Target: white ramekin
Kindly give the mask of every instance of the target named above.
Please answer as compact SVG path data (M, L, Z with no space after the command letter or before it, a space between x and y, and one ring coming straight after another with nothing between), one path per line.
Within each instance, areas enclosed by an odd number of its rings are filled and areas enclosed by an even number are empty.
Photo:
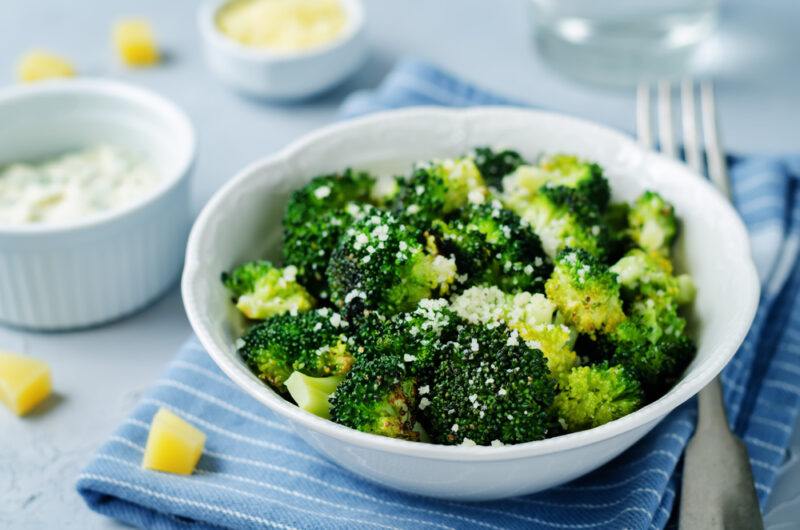
M195 153L194 131L186 115L167 100L149 91L116 82L100 80L68 80L0 90L0 165L21 160L32 160L99 143L120 145L144 154L164 176L162 182L145 197L119 209L70 223L0 226L0 322L37 330L59 330L95 325L126 315L154 300L175 281L180 271L189 221L189 176Z
M198 217L190 236L182 285L184 304L193 329L214 361L239 387L290 423L306 442L343 467L376 483L411 493L460 500L488 500L537 492L564 483L599 467L631 446L681 403L686 402L718 374L735 353L753 321L759 298L759 284L745 228L732 206L710 184L685 165L645 149L630 138L599 125L558 114L530 110L491 107L464 109L419 108L385 112L336 124L303 137L280 152L246 167L215 194ZM241 330L230 317L230 296L219 280L220 273L243 261L261 256L279 260L282 216L289 194L314 176L353 167L383 174L401 174L415 161L460 155L479 145L512 146L530 160L542 153L570 152L599 162L610 180L615 200L633 200L645 189L657 190L674 204L683 223L676 251L677 266L691 273L699 289L693 308L698 353L680 381L661 398L622 418L593 429L542 440L502 447L444 446L387 438L353 430L303 411L262 383L239 357L235 344Z
M358 69L366 58L366 41L364 29L364 11L360 0L341 0L348 19L347 27L337 38L327 44L307 50L292 52L283 52L252 48L238 43L222 34L217 27L215 18L219 9L228 0L210 0L199 9L198 22L207 62L211 71L227 84L247 95L278 100L302 99L323 92L339 83Z

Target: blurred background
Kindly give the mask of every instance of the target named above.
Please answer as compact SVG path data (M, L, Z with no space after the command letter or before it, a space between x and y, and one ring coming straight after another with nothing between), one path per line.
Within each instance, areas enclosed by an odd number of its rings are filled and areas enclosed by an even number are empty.
M318 98L297 104L279 106L243 99L220 84L205 68L196 21L198 2L182 0L166 3L156 0L102 2L55 0L37 1L5 0L0 22L0 82L12 83L17 56L35 46L58 52L74 60L81 76L108 75L148 86L175 100L188 112L200 134L199 158L195 182L195 208L244 163L272 152L307 131L336 119L338 103L352 91L376 85L399 56L424 58L486 88L533 105L566 112L628 130L633 128L634 102L632 89L586 84L555 68L537 52L531 22L532 0L407 0L403 2L365 1L370 57L365 66L344 84ZM714 76L717 81L723 138L730 151L768 153L800 150L800 138L794 128L800 121L800 67L800 34L797 30L800 8L795 0L771 0L768 4L746 0L721 0L719 30L702 43L690 65L697 73ZM109 39L109 26L121 15L144 16L151 20L168 59L158 68L132 70L116 67Z

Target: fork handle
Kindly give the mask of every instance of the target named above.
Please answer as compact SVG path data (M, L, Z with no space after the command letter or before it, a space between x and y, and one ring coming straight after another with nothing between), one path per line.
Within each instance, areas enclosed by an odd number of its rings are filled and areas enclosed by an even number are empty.
M746 446L729 429L723 404L721 383L718 376L699 393L697 429L686 449L684 460L682 496L681 500L679 526L681 530L757 530L764 529Z
M698 395L698 419L697 430L719 430L730 431L724 407L722 388L719 377L715 377Z

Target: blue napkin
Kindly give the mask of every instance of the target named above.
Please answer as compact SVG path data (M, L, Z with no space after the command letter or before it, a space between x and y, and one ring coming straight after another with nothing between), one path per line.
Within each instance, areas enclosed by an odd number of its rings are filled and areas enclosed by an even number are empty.
M537 495L485 503L446 502L398 493L373 485L326 461L302 441L281 418L238 390L216 367L193 338L78 478L77 489L92 509L138 527L166 529L245 528L343 528L366 527L399 528L547 528L570 529L611 528L663 528L670 519L679 482L678 471L681 454L694 429L696 413L692 401L678 408L638 444L606 466L571 483ZM762 508L772 488L800 407L800 268L795 266L800 248L800 156L733 158L731 171L736 205L748 225L765 291L754 325L741 349L723 373L725 397L732 425L747 444ZM508 100L478 90L428 65L407 60L396 67L376 92L355 94L342 109L347 116L383 109L422 104L465 106L480 104L510 104ZM182 477L141 470L140 463L151 417L159 407L168 407L207 433L206 449L194 476Z

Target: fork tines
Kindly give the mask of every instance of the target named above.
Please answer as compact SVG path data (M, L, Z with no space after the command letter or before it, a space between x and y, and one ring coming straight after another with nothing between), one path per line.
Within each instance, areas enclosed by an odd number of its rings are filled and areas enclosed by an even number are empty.
M672 105L674 95L677 91L680 101L680 125L683 156L687 164L700 174L707 175L719 190L728 197L730 193L725 157L719 140L713 83L707 80L698 82L691 79L685 79L679 84L661 80L653 86L645 83L639 85L637 89L637 133L640 143L652 150L657 144L665 155L675 158L681 158L681 153L678 144L678 134L675 129L675 118ZM657 139L654 135L653 122L654 114L657 121ZM653 96L654 92L656 97L655 110L653 104ZM702 130L702 140L698 132ZM699 94L699 112L697 103ZM703 146L706 151L703 158Z

